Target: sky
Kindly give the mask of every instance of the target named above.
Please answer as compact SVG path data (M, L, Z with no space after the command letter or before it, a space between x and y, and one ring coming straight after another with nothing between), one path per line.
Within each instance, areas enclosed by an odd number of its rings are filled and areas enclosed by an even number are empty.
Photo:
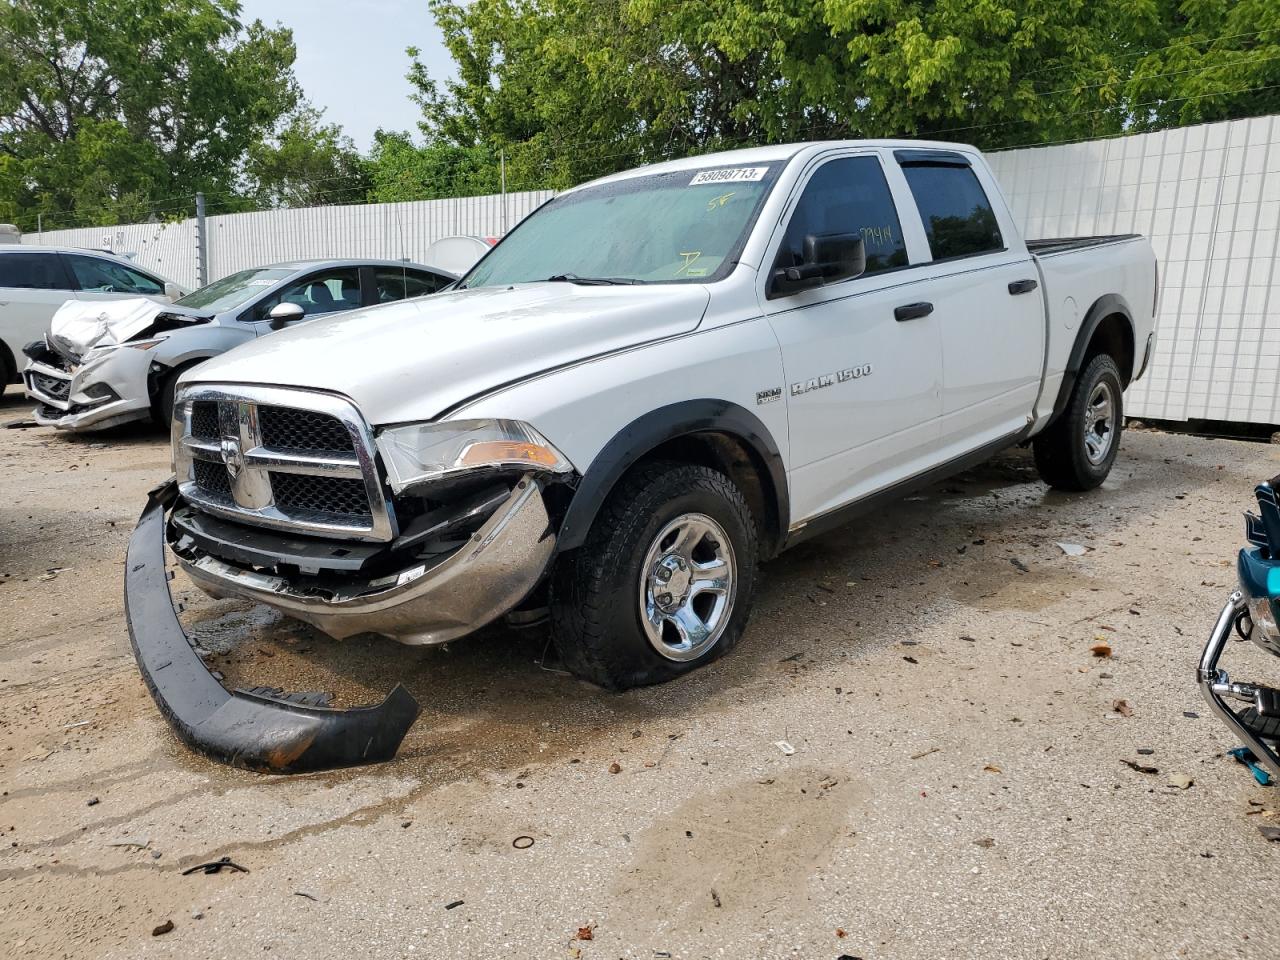
M404 51L410 45L419 47L424 64L436 79L454 75L453 65L429 11L427 0L346 0L241 0L243 23L260 19L270 27L279 23L292 29L297 53L294 72L310 102L325 111L326 121L339 123L362 151L371 145L374 131L380 127L417 133L418 108L408 99L411 89L405 77L410 62Z

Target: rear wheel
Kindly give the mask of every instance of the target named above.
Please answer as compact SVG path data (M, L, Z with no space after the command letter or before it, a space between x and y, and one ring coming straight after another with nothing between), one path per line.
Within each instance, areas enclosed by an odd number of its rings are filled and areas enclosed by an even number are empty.
M706 467L659 461L634 470L613 491L594 522L583 547L559 559L551 589L552 634L562 660L572 673L612 691L667 681L720 657L734 646L745 628L754 585L757 544L754 520L740 491L727 476Z
M1033 449L1036 466L1043 480L1054 488L1071 491L1083 491L1097 487L1106 479L1116 458L1123 429L1122 385L1118 368L1110 355L1099 354L1087 364L1074 385L1065 410L1053 424L1034 439Z

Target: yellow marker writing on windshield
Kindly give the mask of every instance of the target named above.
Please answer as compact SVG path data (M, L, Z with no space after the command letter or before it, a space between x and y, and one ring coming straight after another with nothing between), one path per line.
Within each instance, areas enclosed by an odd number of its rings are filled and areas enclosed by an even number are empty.
M687 252L680 252L678 255L685 259L681 266L675 272L677 276L683 274L689 273L692 266L702 255L701 251L691 251Z
M723 206L735 195L733 191L710 199L707 204L707 208L708 212L712 212L718 208Z

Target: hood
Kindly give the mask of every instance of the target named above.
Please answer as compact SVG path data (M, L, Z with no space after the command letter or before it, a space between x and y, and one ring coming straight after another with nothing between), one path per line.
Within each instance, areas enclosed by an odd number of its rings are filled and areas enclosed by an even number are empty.
M53 314L47 339L51 348L71 360L78 361L93 348L115 345L185 324L205 322L209 319L187 309L145 298L129 298L109 301L90 301L68 300Z
M698 325L709 301L709 292L701 285L584 286L565 282L471 289L403 301L315 320L250 342L198 366L183 381L290 386L336 392L351 398L372 425L431 419L470 397L558 366L692 330Z

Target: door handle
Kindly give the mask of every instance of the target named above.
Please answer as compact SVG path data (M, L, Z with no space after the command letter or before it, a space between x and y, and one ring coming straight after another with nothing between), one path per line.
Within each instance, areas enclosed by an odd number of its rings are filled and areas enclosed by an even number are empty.
M1037 289L1039 283L1034 279L1024 279L1008 283L1008 290L1011 295L1017 295L1031 292Z
M900 306L894 309L894 314L895 318L898 322L902 322L925 317L931 314L934 308L932 303L926 302L918 302Z

